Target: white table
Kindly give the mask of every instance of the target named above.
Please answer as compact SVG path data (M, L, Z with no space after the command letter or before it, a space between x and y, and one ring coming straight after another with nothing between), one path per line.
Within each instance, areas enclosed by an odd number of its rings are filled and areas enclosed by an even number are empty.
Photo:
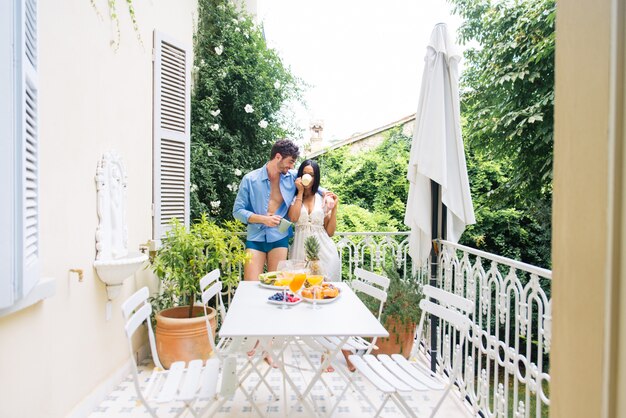
M289 341L294 341L300 338L323 337L339 337L339 343L334 354L338 352L348 338L353 336L368 337L388 337L388 333L385 329L346 283L332 283L340 288L341 295L335 302L319 305L319 309L311 309L311 304L304 301L285 310L279 309L278 305L268 303L267 298L277 291L260 287L259 282L247 281L239 284L220 331L220 337L250 337L265 340L272 337L281 337ZM313 385L323 372L322 365L305 391L299 392L296 386L285 371L283 362L279 362L283 377L297 394L297 397L311 413L316 414L305 399Z

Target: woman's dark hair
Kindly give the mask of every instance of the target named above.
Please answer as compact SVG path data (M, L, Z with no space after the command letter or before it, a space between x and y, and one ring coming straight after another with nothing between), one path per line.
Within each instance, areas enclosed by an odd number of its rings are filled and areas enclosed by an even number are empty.
M296 159L299 157L299 149L297 145L292 141L288 139L281 139L274 143L271 150L270 156L270 160L274 158L276 154L280 154L284 159L290 156Z
M301 163L298 170L297 177L302 177L304 168L310 165L313 169L314 176L312 186L312 194L316 194L318 190L320 182L320 170L319 166L315 160L307 159Z

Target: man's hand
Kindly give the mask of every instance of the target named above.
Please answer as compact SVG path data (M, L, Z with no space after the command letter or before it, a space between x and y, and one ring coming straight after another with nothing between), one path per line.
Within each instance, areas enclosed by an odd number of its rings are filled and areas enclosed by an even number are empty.
M263 224L269 227L274 227L278 226L281 220L281 217L277 215L268 215L264 217L264 221Z

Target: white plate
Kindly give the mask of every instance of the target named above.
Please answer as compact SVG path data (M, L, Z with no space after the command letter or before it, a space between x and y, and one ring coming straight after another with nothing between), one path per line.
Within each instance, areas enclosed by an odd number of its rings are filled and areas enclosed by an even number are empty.
M323 299L317 299L317 304L326 304L331 303L340 298L341 294L341 291L337 296L333 298ZM307 302L312 303L313 303L314 299L312 298L301 297L303 298L301 299Z
M263 288L275 290L283 290L281 289L286 288L289 286L278 286L266 284L262 282L259 281L259 286Z
M287 306L291 306L299 304L304 299L300 298L298 301L294 302L286 302L285 305ZM268 299L267 302L271 304L279 305L283 305L283 301L279 301L273 300Z

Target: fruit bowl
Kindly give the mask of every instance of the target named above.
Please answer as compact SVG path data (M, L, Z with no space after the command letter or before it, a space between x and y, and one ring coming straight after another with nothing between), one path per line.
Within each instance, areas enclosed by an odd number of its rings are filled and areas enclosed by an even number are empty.
M272 304L292 306L302 302L302 298L295 294L288 292L286 293L287 301L283 302L283 296L282 292L278 292L273 295L269 297L267 301Z

